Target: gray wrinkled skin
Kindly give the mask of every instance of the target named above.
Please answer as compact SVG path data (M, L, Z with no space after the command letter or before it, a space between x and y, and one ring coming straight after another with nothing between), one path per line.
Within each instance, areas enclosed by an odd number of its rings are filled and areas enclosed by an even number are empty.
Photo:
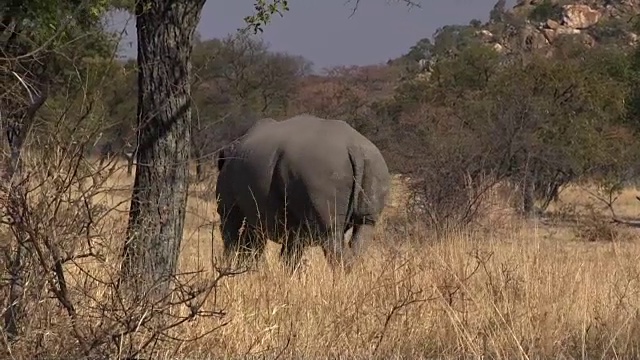
M280 122L270 119L261 119L239 140L228 146L219 153L217 161L219 173L216 190L224 249L224 258L229 261L233 256L242 263L248 260L257 261L262 255L268 238L282 245L280 257L292 272L296 269L306 246L321 246L331 267L342 266L349 271L355 258L363 251L363 245L369 241L387 198L390 185L390 176L386 162L376 146L344 121L323 119L308 115L301 115ZM352 231L348 247L344 242L345 232Z

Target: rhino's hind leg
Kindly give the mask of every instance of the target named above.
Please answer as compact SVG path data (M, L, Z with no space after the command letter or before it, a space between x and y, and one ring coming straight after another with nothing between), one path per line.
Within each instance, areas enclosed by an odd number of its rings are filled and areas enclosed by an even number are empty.
M246 228L244 232L237 243L236 252L238 263L242 266L253 266L257 264L264 252L266 245L266 239L264 239L252 228Z
M362 255L366 250L367 246L373 237L375 223L360 223L353 226L352 235L349 244L349 246L351 249L354 259Z
M335 270L341 269L348 273L351 269L351 256L347 253L344 242L344 232L335 232L326 237L326 238L322 245L324 255L330 266Z
M239 209L235 206L226 206L221 201L218 205L218 210L220 218L220 228L223 244L223 261L225 266L229 266L232 265L232 257L234 257L236 250L236 246L239 239L240 231L243 221L243 216Z
M249 260L258 260L264 252L264 240L257 236L253 229L244 225L244 217L238 206L232 206L224 209L221 213L221 230L223 241L223 261L226 266L244 265Z
M281 248L280 257L287 269L290 273L294 273L298 268L300 264L305 247L301 240L298 231L291 230L287 232L287 237L283 240Z

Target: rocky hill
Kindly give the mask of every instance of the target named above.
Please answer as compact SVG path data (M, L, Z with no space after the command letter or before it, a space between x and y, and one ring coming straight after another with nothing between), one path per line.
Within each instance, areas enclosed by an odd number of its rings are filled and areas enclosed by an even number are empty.
M521 0L513 8L506 10L501 9L501 1L498 1L491 14L491 20L485 29L479 31L478 35L499 50L525 50L552 49L553 45L557 45L561 39L568 36L576 38L590 46L603 42L615 42L621 45L634 45L638 40L638 36L634 30L635 16L640 14L640 0L593 0L579 1L541 0ZM495 29L500 35L495 34L490 30Z
M419 64L422 73L428 72L431 64L440 58L449 56L470 42L481 42L504 54L528 52L536 52L551 55L558 49L563 47L567 40L580 42L591 47L597 44L614 44L618 46L633 46L640 40L640 16L640 0L521 0L510 8L506 8L506 0L498 0L490 12L490 19L486 24L474 19L467 25L451 25L438 29L432 38L424 38L417 42L408 53L390 63L400 63Z

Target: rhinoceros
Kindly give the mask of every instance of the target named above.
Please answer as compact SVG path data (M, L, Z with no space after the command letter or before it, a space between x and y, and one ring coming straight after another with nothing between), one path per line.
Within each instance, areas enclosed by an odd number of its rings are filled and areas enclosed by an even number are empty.
M390 186L390 174L383 155L373 143L344 121L317 117L304 114L280 121L269 118L259 120L238 140L224 147L217 155L218 177L216 187L217 208L224 249L223 257L227 262L233 257L242 263L248 260L257 261L262 255L268 238L281 245L280 258L291 272L296 271L306 246L321 246L326 259L334 270L338 267L349 272L357 256L364 250L363 245L370 240L387 198ZM345 233L352 232L348 247L345 243Z

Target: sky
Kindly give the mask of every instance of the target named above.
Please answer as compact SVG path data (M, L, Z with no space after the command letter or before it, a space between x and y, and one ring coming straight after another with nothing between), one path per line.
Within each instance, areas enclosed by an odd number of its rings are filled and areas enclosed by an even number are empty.
M418 0L422 7L409 9L405 4L389 0L361 0L356 13L350 17L355 0L289 0L289 11L282 17L276 15L265 28L261 37L268 43L271 50L300 55L313 62L316 71L326 67L345 65L366 65L383 63L404 53L421 38L430 37L441 26L455 24L467 24L472 19L487 20L490 11L497 0ZM253 13L253 0L208 0L203 10L201 20L197 30L202 35L202 39L221 38L234 33L244 25L243 17ZM116 13L110 21L110 28L120 31L126 28L126 34L121 44L121 55L129 57L136 57L136 33L134 16L124 13ZM507 2L508 6L514 4L512 0Z

